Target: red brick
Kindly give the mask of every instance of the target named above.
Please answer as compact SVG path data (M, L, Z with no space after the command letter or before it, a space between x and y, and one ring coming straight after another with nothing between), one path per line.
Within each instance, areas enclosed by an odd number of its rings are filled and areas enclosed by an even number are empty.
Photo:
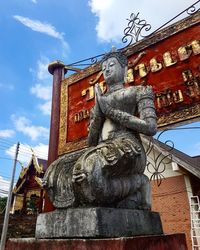
M175 233L185 233L187 241L188 249L191 249L190 223L190 210L188 197L184 180L184 176L178 176L174 177L170 177L163 180L161 185L158 187L155 182L152 181L152 210L160 213L162 223L164 232L168 234Z

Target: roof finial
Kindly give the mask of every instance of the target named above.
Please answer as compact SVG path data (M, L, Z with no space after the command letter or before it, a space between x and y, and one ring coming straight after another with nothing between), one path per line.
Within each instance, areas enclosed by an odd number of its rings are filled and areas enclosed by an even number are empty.
M117 52L117 48L113 45L112 44L111 52Z
M32 147L30 147L30 149L32 152L32 156L34 156L35 155L34 151Z

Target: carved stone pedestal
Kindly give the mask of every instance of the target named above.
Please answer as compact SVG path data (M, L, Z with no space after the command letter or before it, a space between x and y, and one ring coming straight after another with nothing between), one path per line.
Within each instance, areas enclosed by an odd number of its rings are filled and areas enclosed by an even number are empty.
M99 208L85 208L61 209L51 212L39 215L37 219L36 230L36 238L40 239L49 238L104 238L125 237L143 235L159 235L163 234L161 222L160 217L158 213L144 210L118 209L97 207Z

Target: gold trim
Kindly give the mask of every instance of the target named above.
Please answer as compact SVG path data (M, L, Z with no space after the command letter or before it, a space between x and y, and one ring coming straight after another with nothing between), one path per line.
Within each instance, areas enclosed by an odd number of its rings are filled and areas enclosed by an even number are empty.
M67 81L62 81L61 84L61 90L60 107L60 119L59 136L58 151L58 155L59 155L63 154L66 150L66 145L67 131L67 127L68 107L68 85Z
M16 186L13 190L14 193L17 193L23 185L25 183L26 179L23 179L21 183L16 189Z
M87 139L82 139L82 140L75 142L71 142L66 144L65 151L63 153L67 152L67 153L82 149L88 147Z
M56 67L65 68L65 64L61 61L59 60L55 60L57 61L54 61L50 63L49 62L48 69L49 73L53 75L54 71L54 70Z
M200 117L200 104L196 104L195 106L184 109L180 111L176 111L172 113L166 114L164 114L158 118L158 128L163 129L163 127L165 127L182 122L188 123L187 122L188 120L198 118L196 117Z
M34 178L35 180L42 189L42 178L40 178L36 176Z
M37 173L41 174L43 172L42 165L39 165L38 160L38 158L34 155L32 155L33 164L35 169L36 169Z
M84 69L79 73L76 73L71 75L63 80L62 83L67 84L68 86L77 82L78 81L83 79L87 77L92 75L101 70L101 68L100 63L96 63L98 64L95 64Z
M28 167L23 167L22 165L21 171L19 177L19 178L23 179L23 178L25 175L28 169Z
M38 195L36 196L40 197L41 189L35 188L37 189L29 190L28 190L26 195L26 199L31 197L31 195Z
M61 92L60 111L60 121L59 134L58 153L59 156L65 153L73 152L74 151L87 147L87 139L83 139L79 141L71 142L66 142L67 134L67 129L68 123L67 125L68 113L68 86L69 86L67 81L62 81L61 86Z

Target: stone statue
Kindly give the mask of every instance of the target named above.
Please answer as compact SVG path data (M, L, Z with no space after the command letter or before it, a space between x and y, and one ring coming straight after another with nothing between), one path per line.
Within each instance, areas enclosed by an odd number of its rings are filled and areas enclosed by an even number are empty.
M146 164L146 155L140 137L140 133L151 136L155 134L157 129L155 109L153 99L152 86L138 86L124 87L125 77L127 74L127 59L125 55L118 51L112 51L104 56L102 60L102 69L105 80L107 84L107 92L103 94L98 84L95 87L95 105L91 112L88 140L89 148L78 153L64 156L56 160L48 169L45 175L44 180L48 194L55 207L103 207L142 209L151 209L150 194L150 183L148 178L144 175L144 171Z

